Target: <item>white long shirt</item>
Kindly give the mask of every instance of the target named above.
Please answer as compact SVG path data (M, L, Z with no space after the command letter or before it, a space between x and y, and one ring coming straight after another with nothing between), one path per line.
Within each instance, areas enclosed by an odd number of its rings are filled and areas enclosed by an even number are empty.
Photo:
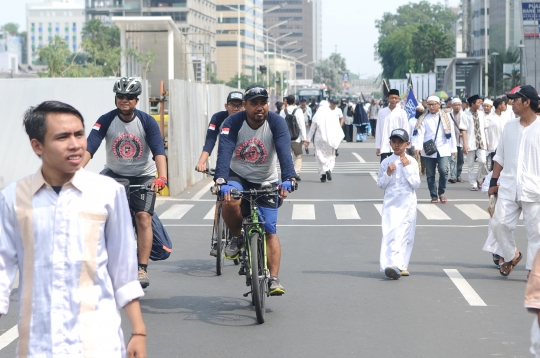
M451 156L451 154L457 152L454 124L453 120L449 117L451 137L447 139L444 130L442 118L437 133L437 126L439 123L439 113L434 114L428 113L425 117L422 123L418 129L417 135L412 137L414 142L415 149L422 149L421 155L424 157L433 158L437 158L437 153L427 157L423 148L423 143L431 139L435 141L436 147L438 152L441 157L446 157ZM435 134L437 134L437 138L435 139Z
M137 261L132 224L124 188L110 178L81 170L62 189L58 195L45 181L40 170L35 174L7 186L0 194L0 315L8 313L10 290L18 269L20 273L19 300L19 330L18 357L41 358L125 357L124 339L120 325L119 308L144 295L137 278Z
M300 133L299 137L295 140L293 142L299 143L307 138L306 133L306 123L305 119L304 114L301 108L295 105L289 105L286 110L288 114L292 114L295 109L299 109L295 112L295 116L297 120L298 125L300 129ZM285 110L281 110L280 115L280 116L284 118L286 117Z
M527 202L540 202L540 123L539 116L533 123L526 127L522 126L519 119L513 119L507 122L503 130L502 135L497 148L497 152L493 160L499 163L503 168L499 178L500 185L497 197L513 201L517 200Z
M475 133L474 120L471 111L464 111L461 116L460 129L466 131L467 143L468 150L475 150L479 149L476 145L476 137ZM483 110L477 110L478 116L481 139L484 149L487 150L486 138L485 133L485 115Z
M390 139L391 132L395 129L401 128L407 130L409 127L408 115L404 110L396 106L393 111L388 107L379 110L376 129L376 148L380 150L381 153L388 153L393 152L390 143Z
M509 118L503 111L500 116L496 112L486 117L485 123L486 127L486 133L488 145L488 152L495 152L496 150L504 127Z

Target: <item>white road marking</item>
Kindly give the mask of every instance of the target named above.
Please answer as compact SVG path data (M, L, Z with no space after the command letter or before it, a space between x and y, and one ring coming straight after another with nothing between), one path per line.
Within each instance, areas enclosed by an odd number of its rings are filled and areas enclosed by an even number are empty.
M19 326L15 325L3 334L0 337L0 351L11 343L16 339L18 338L18 327Z
M292 220L315 220L315 206L310 204L293 204Z
M357 153L353 152L352 154L357 158L360 163L366 163L366 161Z
M381 204L374 204L375 207L381 216L382 216L382 211L383 205Z
M381 227L381 224L319 224L278 224L279 227L319 227L323 228L332 227ZM444 224L417 224L416 227L437 228L486 228L489 226L487 224L479 225L466 225ZM208 223L209 224L164 224L165 227L212 227L212 224ZM517 225L517 227L524 227L524 225Z
M210 188L215 184L213 183L215 182L211 181L203 187L200 191L193 196L192 200L197 200L201 199L204 195L210 192Z
M440 208L433 204L418 204L418 210L429 220L451 220L451 218L446 215Z
M347 204L345 205L334 204L334 209L336 217L339 220L351 220L360 219L360 217L354 205Z
M455 206L472 220L488 220L491 218L490 217L486 210L484 210L477 205L475 204L456 204Z
M215 212L215 206L213 206L209 211L204 218L204 220L214 220Z
M176 203L158 217L161 219L181 219L188 211L192 209L194 205L177 204Z
M285 202L346 202L383 202L382 191L381 192L381 197L368 199L319 199L315 198L309 199L298 199L286 198ZM177 202L191 202L195 201L200 202L214 202L215 204L216 199L202 199L198 200L188 199L180 199L173 198L169 199L165 199L166 201ZM461 202L476 202L487 203L490 201L487 199L451 199L452 203ZM417 202L425 202L427 203L431 201L431 199L417 199ZM377 173L371 173L376 177Z
M456 269L444 269L444 271L456 286L471 306L487 306L485 303L472 287L463 277Z
M375 181L376 183L378 180L378 173L370 172L370 174Z

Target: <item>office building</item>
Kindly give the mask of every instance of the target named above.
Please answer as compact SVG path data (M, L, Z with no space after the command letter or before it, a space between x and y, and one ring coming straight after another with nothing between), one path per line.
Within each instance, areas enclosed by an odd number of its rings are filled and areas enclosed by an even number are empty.
M500 52L510 48L519 46L523 37L523 32L521 26L521 2L517 0L489 0L489 22L490 48Z
M49 0L43 3L31 3L27 4L27 40L26 44L29 64L35 63L38 59L36 50L49 44L56 36L63 38L67 43L70 50L74 53L78 51L81 44L82 39L81 35L85 20L84 6L77 3L73 0Z

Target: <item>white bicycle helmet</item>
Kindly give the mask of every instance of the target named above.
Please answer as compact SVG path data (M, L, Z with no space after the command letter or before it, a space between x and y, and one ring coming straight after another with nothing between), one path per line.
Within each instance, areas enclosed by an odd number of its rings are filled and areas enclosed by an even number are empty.
M116 81L113 87L113 92L116 93L129 95L129 94L138 96L141 94L142 90L141 84L139 80L135 78L131 77L130 78L122 77Z

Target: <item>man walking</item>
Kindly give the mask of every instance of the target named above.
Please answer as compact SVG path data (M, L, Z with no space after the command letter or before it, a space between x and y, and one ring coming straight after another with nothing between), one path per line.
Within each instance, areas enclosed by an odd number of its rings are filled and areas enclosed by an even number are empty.
M456 157L452 156L450 158L450 169L448 183L462 183L464 182L461 177L462 170L464 162L463 147L463 142L464 138L462 133L460 129L459 129L461 121L462 110L461 104L462 104L460 99L456 97L451 102L451 110L452 110L449 114L449 116L452 120L454 124L455 136L456 139L457 153ZM466 131L465 134L466 137Z
M493 170L493 159L496 153L497 147L504 127L509 118L505 112L507 107L503 99L498 98L493 102L494 104L495 112L486 117L486 133L487 137L488 149L491 161L491 166L490 170Z
M296 99L294 95L290 95L285 98L288 104L287 108L282 110L280 114L283 119L290 115L296 118L297 123L300 130L300 134L297 139L291 140L291 149L292 155L294 159L294 168L297 175L296 180L300 181L300 175L302 164L302 144L306 138L306 128L304 114L301 108L298 108L296 104Z
M477 191L487 174L486 154L487 146L485 135L485 114L482 108L483 101L477 94L466 99L470 107L470 112L463 112L461 118L460 129L464 131L463 153L467 156L468 171L469 181L471 185L471 191ZM475 173L475 155L478 160L478 166L476 174Z
M369 109L368 115L369 123L370 121L371 133L371 134L374 139L376 135L376 131L377 119L379 114L379 110L380 108L375 99L372 99L371 102Z
M408 116L406 112L397 105L400 100L399 90L395 89L390 89L388 97L389 106L379 111L376 126L376 155L381 156L380 160L381 162L389 156L392 155L392 149L388 140L393 130L400 128L409 128Z

